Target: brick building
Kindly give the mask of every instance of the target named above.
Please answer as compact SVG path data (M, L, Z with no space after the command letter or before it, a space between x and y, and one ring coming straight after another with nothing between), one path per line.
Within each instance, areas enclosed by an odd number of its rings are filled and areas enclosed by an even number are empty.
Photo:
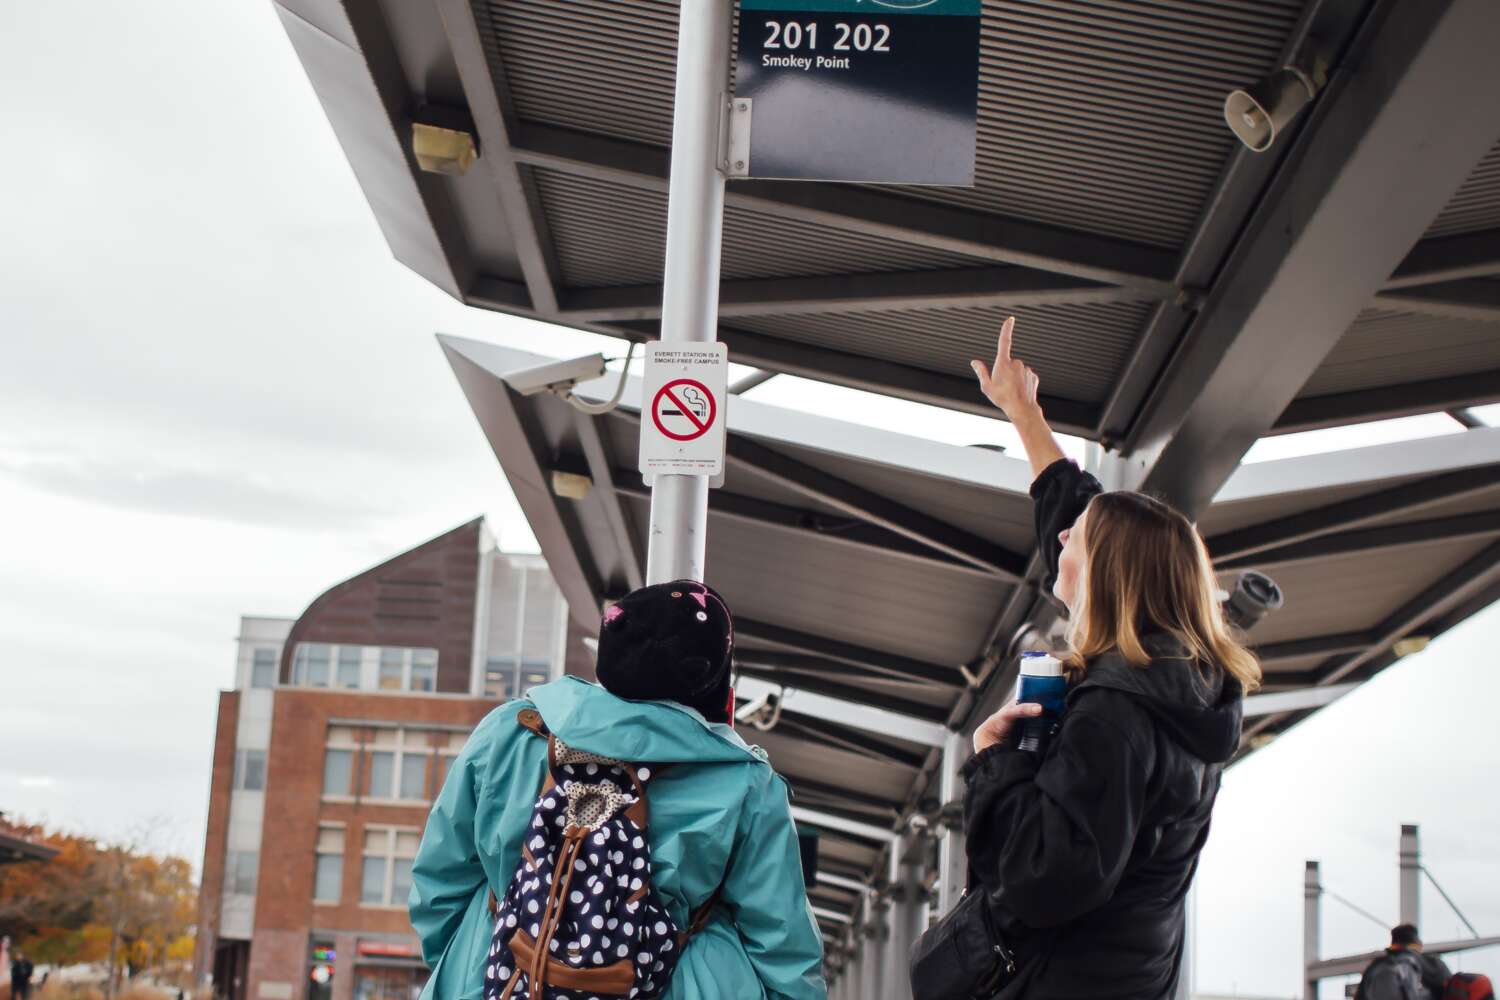
M234 687L220 695L199 909L197 979L228 1000L411 1000L427 975L405 911L412 861L432 799L469 731L493 706L565 671L590 675L593 667L542 558L498 552L482 521L476 519L325 591L296 619L242 618Z

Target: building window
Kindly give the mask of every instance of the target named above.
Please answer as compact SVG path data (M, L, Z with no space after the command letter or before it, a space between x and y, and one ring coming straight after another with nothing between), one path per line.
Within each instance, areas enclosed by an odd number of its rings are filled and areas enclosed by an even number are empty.
M336 903L340 901L342 889L342 873L345 833L342 827L324 826L319 829L316 847L315 868L314 901Z
M250 684L251 688L270 688L274 686L276 661L276 651L269 648L257 648L253 650L252 670Z
M427 759L433 754L426 731L386 728L374 730L369 752L369 779L366 794L375 799L382 799L421 802L426 800Z
M293 670L293 684L299 686L328 687L330 682L332 647L326 644L316 643L300 643L294 655Z
M365 831L361 879L361 902L365 904L405 906L411 885L412 866L420 839L419 831L382 827L367 827Z
M438 650L431 648L382 647L380 651L378 679L377 683L379 690L432 692L436 690Z
M411 651L411 661L409 689L413 691L433 692L436 686L437 654L436 649L416 649Z
M547 683L551 678L551 661L538 659L523 660L515 657L499 657L487 659L485 690L485 696L500 701L507 701L520 697L532 687Z
M252 791L263 791L265 787L266 769L266 752L262 750L240 750L236 755L233 787L237 790Z
M226 892L239 895L254 895L256 887L258 852L230 851L226 861L225 882Z
M327 796L348 796L352 794L352 779L354 751L349 749L328 748L325 754L324 781L323 794Z
M337 653L337 687L351 689L358 689L361 685L361 670L362 648L357 646L339 646Z

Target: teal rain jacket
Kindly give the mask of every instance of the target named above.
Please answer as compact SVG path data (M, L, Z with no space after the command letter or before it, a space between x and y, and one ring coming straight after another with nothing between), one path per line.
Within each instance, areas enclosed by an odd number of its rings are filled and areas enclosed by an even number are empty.
M708 924L685 948L665 996L666 1000L749 1000L755 998L824 999L821 940L806 893L786 787L762 756L725 725L708 723L700 713L672 702L629 702L581 679L567 677L529 691L529 699L506 703L481 720L452 767L429 818L414 865L408 908L432 972L419 1000L481 1000L484 968L493 930L486 906L491 886L501 896L519 864L520 845L545 773L546 741L517 724L516 714L530 703L539 711L550 730L571 747L631 762L693 762L665 770L648 784L649 830L655 885L679 926L687 927L690 910L707 900L722 883L719 908Z

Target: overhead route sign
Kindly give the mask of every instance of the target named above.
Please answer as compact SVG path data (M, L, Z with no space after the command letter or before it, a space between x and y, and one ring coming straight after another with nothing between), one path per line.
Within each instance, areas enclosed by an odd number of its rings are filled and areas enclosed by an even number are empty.
M647 345L642 401L639 471L648 478L657 474L702 475L714 477L714 487L722 483L726 435L724 409L727 396L727 346L721 343L670 343L654 342Z
M972 186L974 178L981 0L742 0L739 24L735 98L732 104L731 176L783 179ZM742 141L747 121L749 140Z

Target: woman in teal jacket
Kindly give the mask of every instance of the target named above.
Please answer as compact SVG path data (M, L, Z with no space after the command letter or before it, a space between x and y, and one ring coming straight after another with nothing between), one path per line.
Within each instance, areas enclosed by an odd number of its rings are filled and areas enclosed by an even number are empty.
M630 762L672 764L648 783L649 834L654 884L679 927L688 927L690 913L719 892L712 918L684 949L664 998L675 1000L823 999L821 938L807 898L786 787L758 748L747 746L727 723L732 626L718 596L701 584L683 581L639 590L608 611L599 644L599 686L570 676L530 690L528 698L501 706L479 723L452 768L431 814L414 865L409 910L431 974L420 1000L481 1000L493 928L487 902L491 888L501 896L520 863L521 846L546 769L547 741L518 724L517 715L534 707L553 735L574 749Z

